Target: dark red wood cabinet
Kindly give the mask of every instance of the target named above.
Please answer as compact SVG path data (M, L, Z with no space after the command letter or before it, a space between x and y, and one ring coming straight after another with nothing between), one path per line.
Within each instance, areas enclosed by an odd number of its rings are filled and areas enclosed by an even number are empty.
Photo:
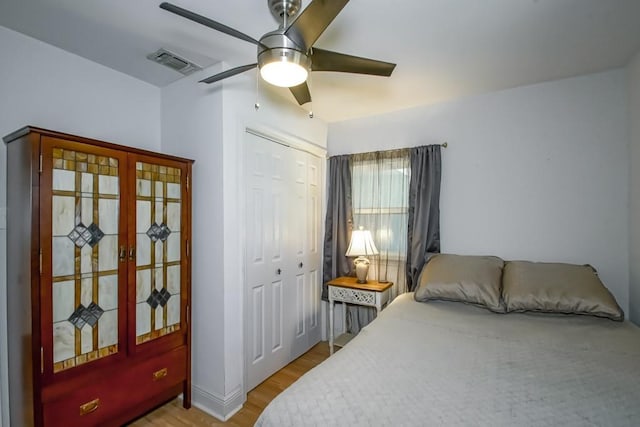
M182 392L184 407L190 407L191 205L190 181L193 161L27 126L5 137L7 149L7 275L9 394L11 426L100 426L121 425Z

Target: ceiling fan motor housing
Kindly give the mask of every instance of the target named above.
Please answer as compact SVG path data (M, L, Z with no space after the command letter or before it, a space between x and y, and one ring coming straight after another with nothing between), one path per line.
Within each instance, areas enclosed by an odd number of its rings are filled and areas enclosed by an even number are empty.
M280 29L266 34L261 38L258 47L258 65L260 69L262 66L275 61L284 62L292 62L298 64L309 71L311 66L311 60L304 50L296 43L288 37Z

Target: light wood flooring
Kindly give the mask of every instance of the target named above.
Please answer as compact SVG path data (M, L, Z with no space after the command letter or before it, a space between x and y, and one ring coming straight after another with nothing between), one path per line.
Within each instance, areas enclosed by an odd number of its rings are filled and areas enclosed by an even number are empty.
M175 426L179 427L186 426L228 426L237 427L252 426L268 403L305 373L329 357L329 347L327 342L320 342L306 353L283 368L248 393L247 400L241 410L226 422L221 421L194 407L188 410L183 409L180 401L176 399L162 406L133 422L130 426L140 427L145 426Z

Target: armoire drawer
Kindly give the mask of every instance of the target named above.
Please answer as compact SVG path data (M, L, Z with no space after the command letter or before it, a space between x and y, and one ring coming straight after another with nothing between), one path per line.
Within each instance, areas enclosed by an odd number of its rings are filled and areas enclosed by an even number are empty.
M44 423L47 427L62 426L67 427L100 425L128 408L132 407L165 390L180 383L186 379L186 348L182 347L129 368L124 372L105 379L98 383L79 388L59 398L44 404Z

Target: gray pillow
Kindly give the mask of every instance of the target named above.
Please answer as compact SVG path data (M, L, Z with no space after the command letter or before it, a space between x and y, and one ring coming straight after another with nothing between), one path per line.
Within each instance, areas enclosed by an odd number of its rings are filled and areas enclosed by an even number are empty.
M483 307L495 312L504 313L505 309L500 299L501 291L501 280L504 261L496 256L468 256L445 254L438 254L431 257L423 269L420 275L417 288L414 295L415 301L426 302L432 300L441 300L462 302Z
M555 263L537 263L525 261L510 261L505 264L503 280L503 298L507 312L524 312L528 311L552 313L578 314L609 318L613 320L621 321L625 318L623 312L612 295L602 283L593 267L586 265L579 265Z

